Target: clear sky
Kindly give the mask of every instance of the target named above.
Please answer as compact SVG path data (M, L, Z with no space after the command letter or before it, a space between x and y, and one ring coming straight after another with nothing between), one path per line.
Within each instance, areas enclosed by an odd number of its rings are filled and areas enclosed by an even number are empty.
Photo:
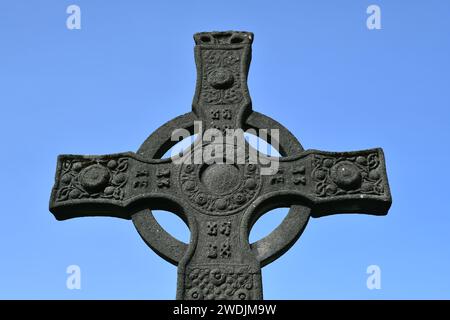
M255 33L249 83L254 109L278 120L299 138L305 148L339 151L383 147L394 204L386 217L362 215L337 215L311 220L301 238L288 253L262 270L265 299L357 299L450 298L450 211L448 202L450 177L448 163L450 156L450 2L445 0L411 1L353 0L277 1L246 0L210 1L44 1L2 0L0 4L0 57L1 157L0 298L113 299L174 299L176 286L176 268L158 257L140 238L131 221L111 218L82 218L59 222L47 211L58 153L103 154L136 150L149 134L167 121L190 110L195 83L192 35L196 32L216 30L247 30ZM257 240L274 228L287 212L280 208L264 216L252 232L251 239ZM157 219L180 240L188 241L189 231L174 214L158 212ZM65 9L73 3L81 7L81 30L67 30ZM81 269L81 290L66 289L66 267L77 264ZM381 7L381 31L366 28L367 7L372 4ZM368 265L378 265L381 270L381 289L369 290L366 285Z

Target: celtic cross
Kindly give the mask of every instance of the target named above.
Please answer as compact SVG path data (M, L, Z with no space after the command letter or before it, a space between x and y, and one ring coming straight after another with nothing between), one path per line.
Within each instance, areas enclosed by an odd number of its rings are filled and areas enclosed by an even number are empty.
M345 152L304 151L297 139L282 125L265 115L252 111L247 79L251 56L252 32L208 32L195 34L195 57L197 68L197 82L192 111L168 122L151 134L135 154L130 152L98 156L62 155L58 156L56 176L50 202L50 210L58 220L88 216L108 216L131 219L144 241L161 257L178 266L177 299L262 299L261 268L279 257L290 248L302 233L310 216L317 217L339 213L363 213L377 215L386 215L391 202L382 149ZM236 163L226 154L212 154L218 162L192 161L192 155L219 142L195 140L191 149L176 157L160 159L178 141L172 141L171 136L174 131L184 129L193 133L195 121L199 121L204 128L226 133L235 129L276 129L279 133L277 141L281 158L257 154L266 164L277 160L277 169L271 174L261 174L265 167L262 162L251 162L248 155L252 146L232 144L231 150L244 153L243 161ZM290 207L289 212L280 225L267 236L250 245L248 237L252 226L263 213L278 207ZM180 216L187 224L191 232L190 244L180 242L162 228L152 214L151 209L169 210Z

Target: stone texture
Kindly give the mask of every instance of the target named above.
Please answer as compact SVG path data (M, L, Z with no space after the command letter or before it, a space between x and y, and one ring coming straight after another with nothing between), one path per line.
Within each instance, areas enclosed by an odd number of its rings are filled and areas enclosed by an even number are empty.
M319 217L331 214L352 212L379 215L387 214L391 202L383 151L379 149L345 152L304 151L300 143L288 130L271 118L253 111L247 85L247 77L251 56L252 32L204 32L195 35L195 56L197 67L197 84L191 112L171 120L151 134L136 153L131 152L99 156L62 155L58 157L56 178L50 201L50 210L58 220L85 216L100 215L131 219L142 238L161 257L178 266L177 299L262 299L261 268L279 257L293 245L304 229L310 216ZM250 163L247 149L244 163L237 164L201 163L197 164L187 163L193 153L184 153L181 163L159 158L175 144L170 138L173 131L182 128L192 132L194 121L201 121L204 129L213 128L225 133L229 129L280 129L279 141L280 161L278 170L272 175L261 175L261 165ZM280 206L291 206L288 215L272 233L253 244L249 244L248 235L252 226L263 213ZM191 241L188 245L179 241L162 229L151 213L151 209L169 210L180 216L188 225L191 231ZM204 149L208 143L200 143L194 147Z

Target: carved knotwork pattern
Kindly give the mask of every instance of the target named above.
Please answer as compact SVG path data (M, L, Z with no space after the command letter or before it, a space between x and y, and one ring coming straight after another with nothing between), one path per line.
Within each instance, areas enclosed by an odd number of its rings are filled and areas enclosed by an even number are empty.
M350 194L355 194L359 193L364 194L381 195L385 192L384 188L383 175L381 171L379 154L375 152L366 155L362 155L351 157L334 157L319 155L315 155L312 163L313 169L311 175L315 184L314 189L315 194L320 197L336 196Z
M213 105L232 104L236 104L241 102L243 98L242 86L240 74L241 70L240 65L241 56L239 50L215 50L211 49L202 51L203 70L202 75L201 99L203 103Z
M186 292L185 299L190 300L246 300L253 299L252 294L252 289L254 288L253 279L253 274L249 273L247 266L231 266L227 267L211 266L200 266L198 267L190 268L185 282Z
M127 172L128 166L128 158L119 158L117 159L67 159L62 162L61 170L60 174L59 187L56 194L56 201L60 201L91 198L102 198L120 200L124 199L124 187L128 180L128 176Z
M182 164L179 179L183 193L194 207L205 213L213 215L225 215L233 213L241 209L247 205L258 195L261 188L261 179L258 166L251 164L247 164L242 168L240 180L236 189L226 194L215 194L206 188L200 179L201 165L191 164Z

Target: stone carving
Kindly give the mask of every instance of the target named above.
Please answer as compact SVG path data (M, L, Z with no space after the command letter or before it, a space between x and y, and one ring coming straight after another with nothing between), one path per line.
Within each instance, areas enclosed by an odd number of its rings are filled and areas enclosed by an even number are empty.
M355 212L377 215L386 215L392 202L385 169L384 153L381 149L337 153L314 150L305 151L297 139L283 126L271 118L253 111L247 85L253 33L229 31L200 33L195 35L195 57L197 65L197 84L191 112L171 120L149 136L136 153L125 153L103 156L87 156L65 155L58 157L57 173L50 201L50 210L58 220L97 215L131 219L144 241L162 257L178 267L177 299L262 299L261 268L278 258L292 246L302 233L310 217L317 218L331 214ZM226 133L230 129L279 129L279 151L285 156L274 162L276 158L261 157L280 167L270 175L261 175L266 164L250 162L246 152L243 162L189 162L190 152L185 153L178 159L159 159L171 146L171 134L178 129L191 130L195 125L200 120L203 128L216 128ZM264 238L250 245L248 238L252 225L266 211L279 206L290 207L288 215L277 228ZM160 226L152 214L153 209L169 210L180 216L189 226L192 241L188 244L175 239ZM211 144L196 142L193 150L205 151ZM234 150L249 149L241 147L232 144Z
M283 168L279 168L277 172L271 177L270 182L270 183L274 185L275 184L284 184L286 179L285 178L284 174L284 170Z
M163 169L158 169L156 173L157 180L157 184L158 188L169 188L170 186L170 170L166 168L161 168Z
M248 272L248 267L244 266L228 266L225 268L221 266L209 265L197 266L191 269L187 278L186 283L187 294L184 298L187 300L248 300L253 299L252 295L253 283L253 275Z
M213 236L217 236L217 232L218 228L217 226L217 222L213 221L207 223L208 235Z
M232 118L232 113L231 109L224 109L222 110L218 109L214 109L210 111L212 120L231 120Z
M227 164L223 164L201 165L189 164L181 166L179 181L183 192L193 206L203 212L214 215L227 215L239 210L250 203L257 195L261 186L261 177L259 173L259 169L255 166L250 164L245 167L238 167L233 164Z
M226 259L231 257L231 245L229 239L231 233L231 229L232 223L228 220L220 222L210 221L206 222L207 235L211 237L210 243L208 244L207 257L213 259L220 257ZM219 255L218 252L218 247L219 249Z
M56 197L56 201L62 201L70 199L99 198L122 200L124 196L124 187L128 179L127 173L128 163L126 158L113 159L83 160L69 158L62 162L59 185Z
M293 176L293 183L296 185L300 185L298 184L304 185L306 184L306 180L305 173L306 170L304 165L295 166L292 172Z
M220 256L224 258L229 258L231 255L231 246L229 241L227 240L223 242L220 249Z
M237 50L222 50L213 49L209 50L203 50L203 56L204 66L202 86L202 101L207 104L213 105L226 104L236 104L242 101L243 98L240 79L240 52ZM231 113L229 110L228 113L224 113L224 119L231 118ZM213 117L218 117L218 114L213 114Z
M382 195L384 192L384 184L381 171L379 158L377 153L369 153L371 154L348 157L341 157L337 158L317 155L314 157L313 164L312 178L315 182L315 191L317 195L321 197L360 193L367 194Z
M214 243L209 243L208 246L207 257L212 259L216 259L218 255L217 252L217 245Z
M138 188L148 188L150 184L149 179L149 177L150 175L148 170L138 170L135 175L135 179L136 178L133 184L133 188L137 189Z
M229 236L231 232L231 223L230 221L226 221L222 223L220 227L220 233L226 236Z

